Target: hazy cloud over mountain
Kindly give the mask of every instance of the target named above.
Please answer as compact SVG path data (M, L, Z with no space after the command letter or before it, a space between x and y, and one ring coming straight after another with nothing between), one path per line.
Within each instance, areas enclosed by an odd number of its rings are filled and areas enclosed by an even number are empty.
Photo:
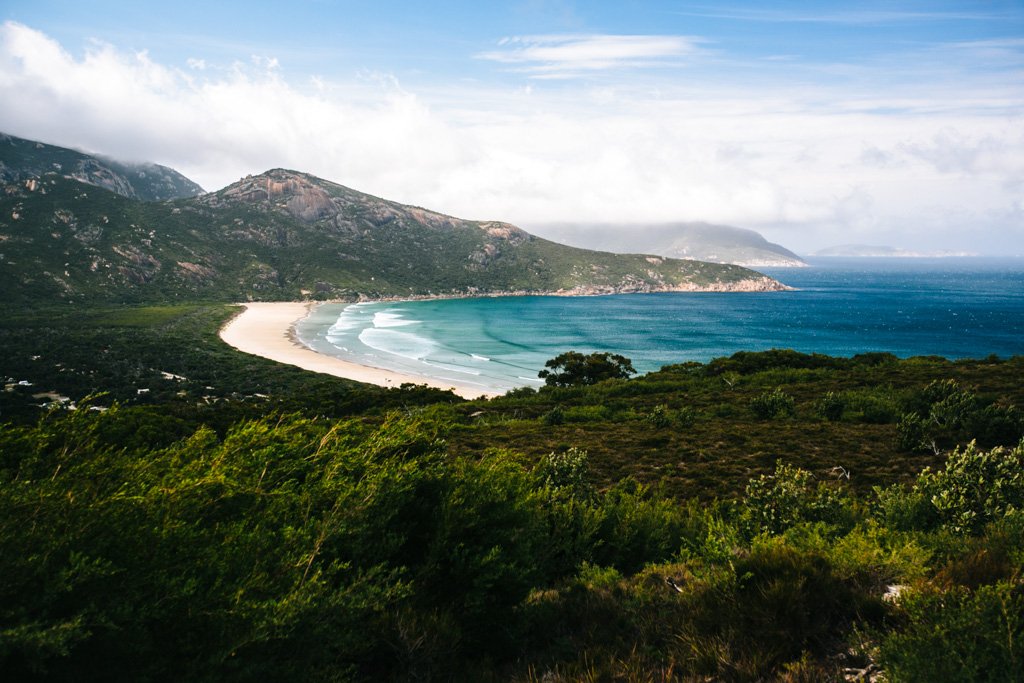
M372 193L466 217L503 219L521 224L558 221L705 221L751 227L794 249L807 251L845 241L912 247L1024 253L1024 41L1008 39L890 41L862 55L829 50L815 33L829 17L750 14L716 21L740 22L751 38L715 32L684 13L675 32L585 30L576 8L574 31L496 32L452 44L444 55L419 54L417 63L392 63L378 53L329 55L317 68L313 38L307 49L270 42L254 53L250 45L179 39L175 53L148 33L126 39L59 39L44 29L9 19L0 29L0 130L61 145L172 166L212 190L245 175L280 166L301 169ZM833 15L844 30L882 22L887 32L899 32L911 16ZM763 25L797 26L808 42L764 45ZM917 17L916 22L943 22L943 18Z

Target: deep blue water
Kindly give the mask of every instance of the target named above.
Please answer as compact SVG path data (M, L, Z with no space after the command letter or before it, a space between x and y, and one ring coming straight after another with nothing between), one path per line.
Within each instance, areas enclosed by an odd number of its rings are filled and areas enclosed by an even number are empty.
M630 358L641 373L688 360L705 361L741 350L784 348L842 356L871 351L887 351L902 357L933 354L951 358L1024 355L1024 259L971 259L820 259L803 269L761 269L798 290L778 293L676 293L590 297L514 297L349 305L325 303L297 327L298 336L313 349L366 364L501 390L540 383L536 376L546 360L567 350L618 352Z

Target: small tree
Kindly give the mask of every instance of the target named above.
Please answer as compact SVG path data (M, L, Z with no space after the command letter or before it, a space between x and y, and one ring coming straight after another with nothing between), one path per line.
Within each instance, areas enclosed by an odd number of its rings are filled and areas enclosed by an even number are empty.
M538 374L549 386L572 386L591 385L609 379L625 379L636 373L630 360L622 355L604 352L587 354L571 351L559 355L545 363L546 370L541 370Z

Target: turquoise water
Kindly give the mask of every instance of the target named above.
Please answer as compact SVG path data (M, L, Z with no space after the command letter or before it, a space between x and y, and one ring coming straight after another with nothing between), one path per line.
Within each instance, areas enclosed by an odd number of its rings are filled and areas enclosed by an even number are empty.
M590 297L512 297L361 304L324 304L296 327L299 338L314 350L368 365L503 391L518 386L540 386L537 374L546 360L567 350L618 352L630 358L639 372L649 372L667 364L708 360L738 351L784 348L842 356L871 351L887 351L899 356L940 355L951 358L1024 355L1024 259L820 259L803 269L762 269L767 273L799 290L779 293L676 293Z

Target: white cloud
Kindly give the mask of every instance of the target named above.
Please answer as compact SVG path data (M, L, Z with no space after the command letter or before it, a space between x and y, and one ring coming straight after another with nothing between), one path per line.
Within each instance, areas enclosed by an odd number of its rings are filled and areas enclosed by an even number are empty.
M769 237L799 251L856 241L929 247L1023 252L1024 242L1020 189L1024 184L1024 138L1020 89L997 81L969 87L962 82L850 92L849 88L687 86L668 80L654 89L622 80L598 88L533 86L504 89L462 85L444 91L408 92L393 76L371 72L348 84L308 75L290 82L274 60L263 58L201 69L156 64L149 56L95 43L78 59L46 35L11 22L0 27L0 131L131 159L155 161L178 169L210 190L249 174L280 166L307 171L370 193L468 218L508 220L526 226L553 221L638 222L704 220L764 230ZM611 57L581 49L573 59L582 64ZM622 60L655 58L634 52Z
M566 77L581 72L643 66L668 63L669 59L697 53L699 40L691 37L664 35L541 35L504 38L499 43L499 49L478 54L477 58L516 66L520 70L531 73L538 77Z

